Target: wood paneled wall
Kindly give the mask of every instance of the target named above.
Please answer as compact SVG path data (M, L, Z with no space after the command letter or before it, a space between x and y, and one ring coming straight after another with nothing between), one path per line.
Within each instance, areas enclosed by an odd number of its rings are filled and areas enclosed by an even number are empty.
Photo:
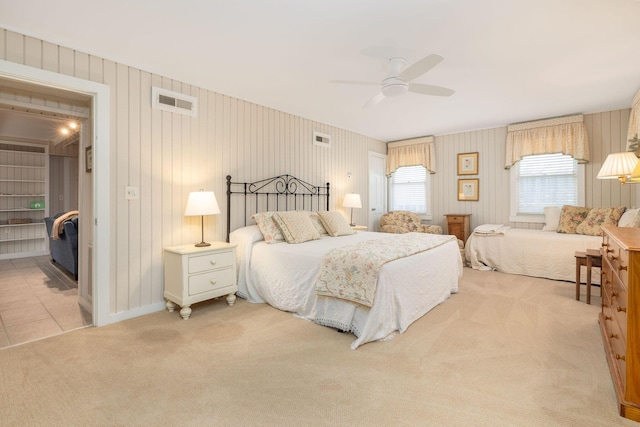
M471 214L471 228L485 223L504 224L519 228L542 228L543 224L531 223L509 223L510 197L510 171L504 168L507 127L494 128L435 137L438 171L432 176L433 206L433 223L444 227L444 214L459 213ZM626 132L628 125L630 109L625 109L585 115L585 125L589 140L591 160L586 166L585 172L586 188L586 206L593 207L625 206L632 207L636 205L636 194L640 185L622 185L616 180L597 180L596 176L608 154L626 150ZM480 178L479 201L457 201L457 182L458 178ZM479 152L479 174L475 176L457 176L457 153Z
M332 190L331 208L341 210L341 202L347 192L359 192L366 207L368 195L368 151L386 153L386 144L364 136L237 99L14 32L0 29L0 59L110 85L111 91L111 194L95 194L95 197L111 197L111 260L110 313L119 313L162 302L162 247L200 241L200 219L183 215L188 194L201 188L214 190L223 214L205 218L205 240L224 240L226 236L226 199L225 176L229 174L236 180L248 181L288 173L314 184L330 182ZM156 86L197 97L199 101L199 114L197 118L151 109L151 86ZM331 149L314 146L312 142L313 130L332 136ZM140 199L125 200L125 186L138 186ZM366 224L367 209L354 211L354 221ZM346 179L348 171L353 174L351 180ZM240 223L237 218L231 218L234 224Z

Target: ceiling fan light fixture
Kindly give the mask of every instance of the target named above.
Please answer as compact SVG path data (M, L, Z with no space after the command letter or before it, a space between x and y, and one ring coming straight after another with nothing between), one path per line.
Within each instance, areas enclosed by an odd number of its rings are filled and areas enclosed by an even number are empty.
M381 91L386 97L390 97L402 95L408 91L409 86L406 82L400 81L395 81L395 82L383 85Z

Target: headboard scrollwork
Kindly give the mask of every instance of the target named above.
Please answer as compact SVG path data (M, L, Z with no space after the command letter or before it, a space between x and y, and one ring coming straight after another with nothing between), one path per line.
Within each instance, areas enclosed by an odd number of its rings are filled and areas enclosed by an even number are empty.
M323 208L329 211L329 203L330 183L320 186L316 186L291 175L286 174L253 182L233 182L230 175L226 176L227 184L227 243L231 230L232 195L241 195L242 207L245 227L250 216L255 213L265 211L306 210L319 210Z

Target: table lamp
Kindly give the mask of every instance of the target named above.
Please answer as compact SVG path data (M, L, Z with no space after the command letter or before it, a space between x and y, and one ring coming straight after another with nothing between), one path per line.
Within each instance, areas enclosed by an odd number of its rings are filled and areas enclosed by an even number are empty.
M346 208L351 208L351 219L350 226L355 226L354 222L353 221L353 208L362 208L361 200L359 194L352 193L348 193L345 197L342 206Z
M212 245L204 241L204 230L203 219L204 215L212 215L219 214L220 211L213 191L205 191L201 189L200 191L190 193L188 199L184 215L187 216L201 216L201 242L194 245L197 247L204 247Z

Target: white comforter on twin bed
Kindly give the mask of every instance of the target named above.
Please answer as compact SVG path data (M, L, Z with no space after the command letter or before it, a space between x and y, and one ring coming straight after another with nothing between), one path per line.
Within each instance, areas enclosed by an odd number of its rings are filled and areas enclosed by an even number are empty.
M364 343L391 338L397 332L403 333L411 323L448 298L450 294L458 291L458 281L462 274L462 263L456 239L422 253L390 262L382 267L378 280L374 305L370 308L333 298L315 296L315 282L322 257L333 248L371 239L394 237L386 233L360 232L350 236L324 237L319 240L296 244L279 243L268 244L261 240L261 234L255 225L233 231L230 236L231 243L236 244L239 270L238 295L254 303L266 303L281 310L290 312L319 324L353 332L357 338L351 345L352 350Z
M467 241L465 248L465 256L473 269L494 269L500 272L576 282L575 259L574 255L576 251L584 252L588 249L597 249L601 246L602 238L598 236L591 236L575 234L567 234L537 230L510 228L502 235L479 235L473 232ZM592 283L600 283L599 274L592 274Z

